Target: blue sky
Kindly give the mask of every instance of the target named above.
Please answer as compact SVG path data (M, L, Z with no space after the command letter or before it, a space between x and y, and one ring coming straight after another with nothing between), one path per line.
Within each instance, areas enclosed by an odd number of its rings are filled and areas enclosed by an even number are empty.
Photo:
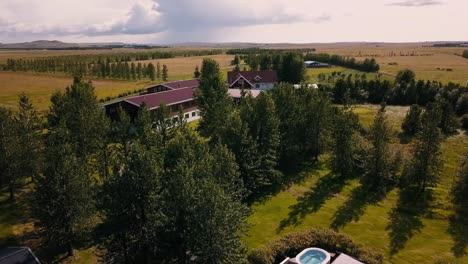
M309 43L314 42L372 41L403 42L450 40L468 40L466 12L468 8L468 0L281 0L107 0L1 0L0 5L0 43L20 42L43 39L71 42L103 42L154 43L201 42L260 42L264 43L279 42Z

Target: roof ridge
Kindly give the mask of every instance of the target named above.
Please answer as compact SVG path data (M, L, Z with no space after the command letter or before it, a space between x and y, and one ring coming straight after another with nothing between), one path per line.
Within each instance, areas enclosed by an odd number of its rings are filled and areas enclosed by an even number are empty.
M3 260L10 257L20 253L26 250L27 251L28 251L30 250L26 247L19 247L17 248L18 250L11 253L5 256L1 257L0 256L0 260ZM17 249L14 247L10 247L10 249Z

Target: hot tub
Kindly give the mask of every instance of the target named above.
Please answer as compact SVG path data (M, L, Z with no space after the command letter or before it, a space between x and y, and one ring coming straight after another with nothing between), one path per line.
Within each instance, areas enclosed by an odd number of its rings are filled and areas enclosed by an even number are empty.
M300 264L329 264L331 259L331 258L330 254L326 251L322 249L318 248L307 248L297 255L295 259Z

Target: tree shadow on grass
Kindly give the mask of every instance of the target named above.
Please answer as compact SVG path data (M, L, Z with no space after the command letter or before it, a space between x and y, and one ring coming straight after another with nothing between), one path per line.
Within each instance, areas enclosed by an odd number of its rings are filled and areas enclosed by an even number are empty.
M420 233L424 226L421 220L421 218L430 214L431 213L429 205L432 200L432 195L430 191L423 193L418 196L414 195L417 193L410 190L404 191L400 191L400 196L396 208L393 208L389 215L390 221L386 229L390 233L388 233L390 240L390 253L393 255L397 253L404 248L406 244L416 233Z
M341 206L337 210L333 217L333 221L330 225L331 229L337 230L344 227L352 221L358 221L365 212L367 205L371 204L375 204L384 198L383 197L376 195L365 186L362 185L353 189L353 190L349 199Z
M452 237L454 241L454 245L451 249L456 257L462 257L467 254L466 249L468 245L468 211L459 209L450 217L449 227L448 232Z
M292 225L296 226L302 223L303 218L304 218L309 214L317 212L324 205L327 200L332 198L336 194L340 192L346 184L348 182L346 180L336 176L336 175L330 173L325 176L319 179L315 187L311 190L303 194L303 196L297 199L298 202L294 205L290 206L290 210L288 218L281 221L277 231L278 232L282 231L285 228Z

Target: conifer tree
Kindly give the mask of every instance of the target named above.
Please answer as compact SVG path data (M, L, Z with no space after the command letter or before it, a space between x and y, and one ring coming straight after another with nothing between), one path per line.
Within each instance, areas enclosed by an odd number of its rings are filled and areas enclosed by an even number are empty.
M154 65L151 63L149 63L147 67L147 76L151 79L149 80L154 81L155 79L155 72Z
M161 67L159 61L157 62L156 71L156 77L159 81L161 78L161 73L162 75L161 71Z
M163 65L162 72L162 79L163 81L167 81L168 79L168 67L165 65Z
M141 81L142 75L142 66L140 62L138 62L136 69L136 73L139 81L140 79Z
M195 68L194 74L194 78L199 78L201 74L199 70L198 64Z
M137 76L136 78L136 70L135 65L132 61L131 66L131 67L130 71L132 80L136 80Z
M8 186L9 196L10 201L15 201L15 194L18 184L19 176L18 178L16 172L18 169L18 160L16 157L16 153L17 149L16 146L17 138L15 125L12 112L8 109L0 107L0 183L4 186Z
M33 210L39 221L39 226L43 227L43 233L48 244L61 248L65 248L69 256L73 256L73 244L79 237L79 235L88 230L93 214L93 197L90 187L90 181L86 167L82 165L86 162L76 154L76 145L71 141L70 132L62 120L61 122L49 130L45 147L45 169L43 175L37 178L33 202Z
M218 62L214 61L215 60L204 58L202 66L200 80L200 85L197 91L197 98L202 117L203 117L200 122L199 129L202 134L207 137L211 137L211 140L216 141L220 140L225 123L232 109L232 100L227 93L228 89L222 77Z
M415 134L419 132L419 131L421 127L421 121L422 109L420 106L416 105L412 105L407 113L402 125L402 129L406 135L411 136L417 135Z
M439 181L441 166L442 168L441 149L440 150L442 139L440 130L438 126L440 118L440 110L435 104L430 104L422 116L421 125L422 123L421 129L417 136L414 146L413 156L410 162L406 165L404 173L404 178L407 182L409 188L416 187L418 193L426 191L428 187L434 186Z
M468 191L468 153L465 153L459 165L456 175L454 183L452 187L452 200L455 205L459 211L466 214L468 211L468 202L466 199L466 195Z

